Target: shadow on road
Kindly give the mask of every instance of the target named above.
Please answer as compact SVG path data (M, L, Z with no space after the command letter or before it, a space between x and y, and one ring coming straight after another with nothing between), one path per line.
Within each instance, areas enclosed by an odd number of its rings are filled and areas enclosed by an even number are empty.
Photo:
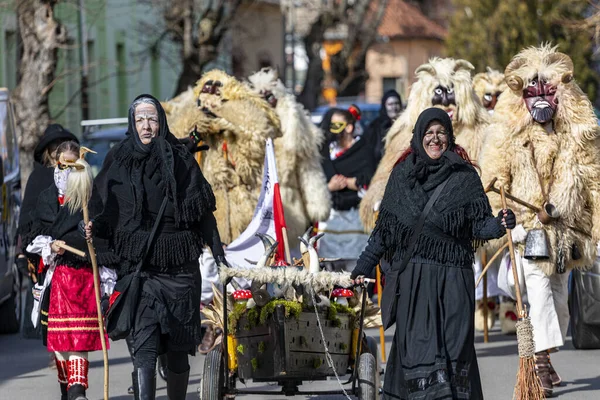
M562 387L555 391L558 397L562 396L569 393L578 393L582 392L600 390L600 376L592 378L578 379L572 381L564 382Z

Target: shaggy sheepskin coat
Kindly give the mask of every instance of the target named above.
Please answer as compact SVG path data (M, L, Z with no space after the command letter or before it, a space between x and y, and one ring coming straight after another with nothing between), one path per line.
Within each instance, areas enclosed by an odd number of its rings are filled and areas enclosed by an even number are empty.
M412 131L419 115L422 111L432 106L432 99L435 89L441 85L447 88L453 88L455 94L456 104L445 107L436 105L451 114L456 143L466 149L471 159L476 160L482 143L483 129L489 124L489 116L473 89L471 71L474 67L467 61L448 58L433 58L429 62L418 67L415 72L418 80L412 85L406 108L392 126L386 136L385 153L371 182L368 190L361 203L360 212L362 222L365 229L370 230L374 227L375 217L375 207L382 199L386 185L393 167L400 156L408 146L413 135Z
M200 165L215 194L217 209L214 214L217 221L222 241L228 244L238 237L247 227L253 216L260 192L265 152L265 141L269 138L274 139L281 136L279 118L267 102L236 79L219 70L213 70L204 74L193 89L183 93L165 105L168 115L168 120L174 134L178 137L186 137L195 127L203 136L203 140L210 148L199 156ZM221 83L217 90L203 92L202 89L209 81Z
M493 69L488 66L486 72L476 74L473 78L473 87L482 104L486 104L486 95L488 98L494 97L499 98L501 93L508 88L507 87L503 73Z
M522 224L525 229L543 228L548 235L551 252L551 259L533 261L548 275L555 274L559 253L563 254L566 269L591 266L596 256L596 244L600 239L600 144L599 139L600 129L590 101L573 79L573 65L571 59L550 46L539 48L528 48L516 55L506 69L505 74L510 89L503 93L495 109L492 125L489 127L479 163L482 169L482 180L485 186L494 178L498 179L497 187L503 186L505 190L518 198L538 207L543 207L544 199L536 170L541 174L543 185L547 187L553 175L554 182L549 193L549 200L558 210L560 217L558 221L542 226L537 220L536 213L529 209L509 201L509 205L515 212L518 224ZM546 128L534 121L523 100L523 90L536 77L546 80L556 88L557 109L552 120ZM500 196L489 193L490 203L497 212L501 207ZM572 259L572 247L575 243L582 256L579 260ZM535 164L529 147L533 144L535 151ZM576 232L574 227L585 233Z
M277 102L274 109L281 123L282 137L275 139L274 144L278 176L287 227L290 250L297 253L299 249L299 238L311 224L328 218L331 206L331 200L327 185L327 181L321 165L321 157L319 149L324 140L324 136L320 129L314 125L305 109L296 101L294 96L287 92L282 82L278 79L275 70L265 68L248 77L249 85L252 90L262 96L272 94Z

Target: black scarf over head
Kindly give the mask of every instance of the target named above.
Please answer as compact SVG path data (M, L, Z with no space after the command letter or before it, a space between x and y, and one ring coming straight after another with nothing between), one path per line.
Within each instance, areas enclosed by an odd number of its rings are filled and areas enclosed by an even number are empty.
M390 176L380 208L380 214L373 234L381 234L388 242L386 257L390 262L398 260L411 238L413 228L434 189L448 178L448 182L428 215L422 232L415 247L415 256L419 256L442 263L466 265L472 262L474 250L474 227L477 222L492 216L488 199L484 192L480 178L474 168L453 151L455 147L451 122L445 111L435 108L431 108L422 112L415 126L411 144L412 154L406 159L395 166ZM427 127L432 120L440 121L448 133L448 148L439 159L434 160L427 156L422 144Z
M174 217L178 228L187 228L201 221L207 213L211 213L217 208L213 192L209 184L206 180L192 154L177 139L170 131L168 126L165 112L159 101L151 95L142 94L133 101L129 109L127 137L118 146L113 153L116 164L125 169L134 188L133 192L135 213L130 221L128 228L136 228L140 226L140 219L142 214L143 198L138 198L142 192L147 199L154 195L162 198L166 195L173 207ZM141 142L135 124L135 104L143 97L155 106L158 114L159 129L157 134L147 146ZM149 188L144 188L144 176L154 182L160 193L149 193Z
M455 146L455 138L453 132L452 123L446 112L438 108L428 108L420 114L413 130L413 136L410 143L412 153L409 158L414 166L409 176L410 185L414 186L417 180L428 190L435 187L445 180L456 166L465 164L464 160L454 152ZM448 137L448 148L439 159L431 159L427 154L423 146L423 140L429 124L434 121L438 121L444 128Z

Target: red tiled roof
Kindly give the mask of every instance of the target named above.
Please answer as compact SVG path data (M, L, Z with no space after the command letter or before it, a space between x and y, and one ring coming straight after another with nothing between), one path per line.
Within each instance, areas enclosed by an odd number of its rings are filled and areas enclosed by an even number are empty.
M378 30L380 36L386 36L391 39L426 38L444 40L448 33L446 29L424 15L417 6L409 4L401 0L389 0L387 8Z

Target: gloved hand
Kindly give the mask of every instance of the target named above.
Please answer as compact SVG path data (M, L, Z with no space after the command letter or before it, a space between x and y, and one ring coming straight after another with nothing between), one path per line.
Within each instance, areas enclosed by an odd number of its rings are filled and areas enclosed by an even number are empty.
M503 226L508 229L514 229L516 225L516 217L512 210L510 209L502 209L498 214L498 219Z
M109 306L109 296L106 294L104 294L101 298L101 309L102 315L105 315L108 310Z
M86 231L85 227L86 225L84 221L85 220L80 220L80 222L78 224L78 232L83 239L86 239ZM92 236L94 233L94 228L93 224L94 220L90 218L90 222L92 222Z
M229 268L231 268L231 267L225 258L224 254L220 254L216 256L215 259L217 261L217 265L223 265Z

